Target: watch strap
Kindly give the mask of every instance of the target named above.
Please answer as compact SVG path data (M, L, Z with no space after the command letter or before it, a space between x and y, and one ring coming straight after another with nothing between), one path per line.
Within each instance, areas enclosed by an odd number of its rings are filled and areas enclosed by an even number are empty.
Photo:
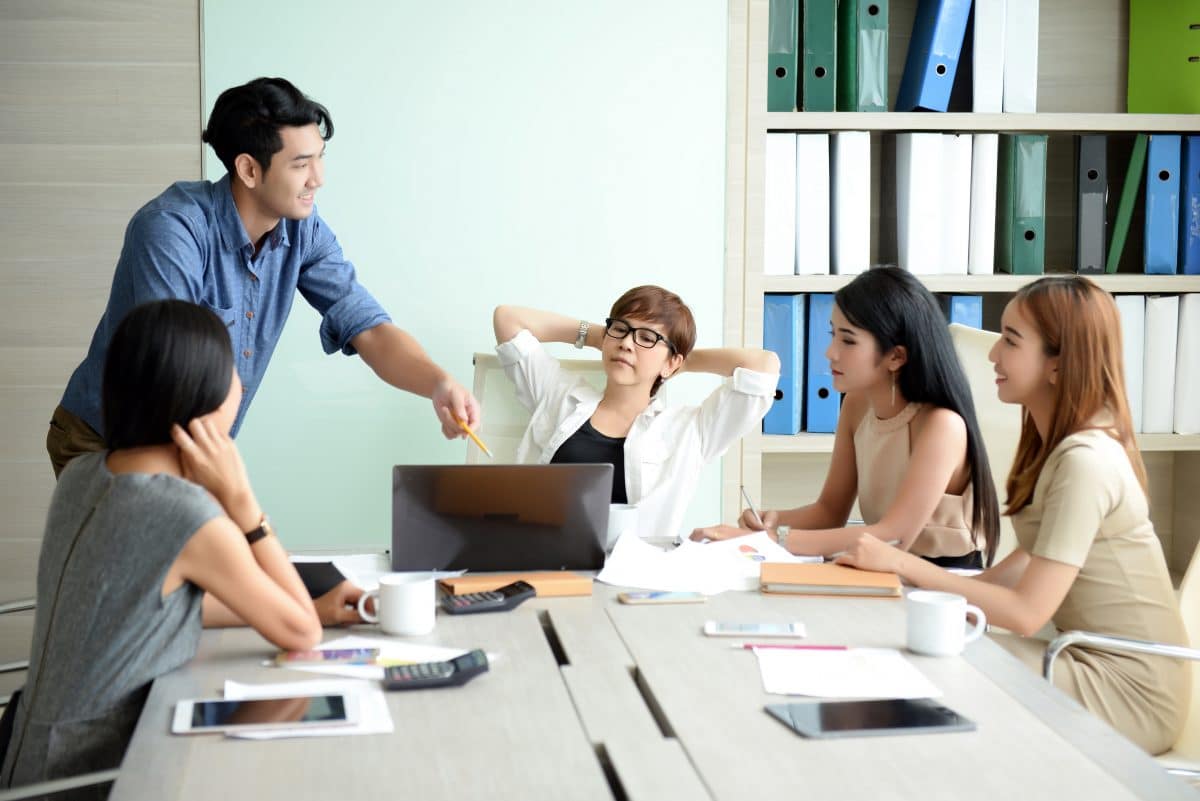
M262 519L259 525L253 529L244 533L247 543L252 545L272 533L272 529L267 515L263 514Z
M588 321L580 319L576 340L574 344L576 349L581 349L586 345L587 337L590 328L590 324Z

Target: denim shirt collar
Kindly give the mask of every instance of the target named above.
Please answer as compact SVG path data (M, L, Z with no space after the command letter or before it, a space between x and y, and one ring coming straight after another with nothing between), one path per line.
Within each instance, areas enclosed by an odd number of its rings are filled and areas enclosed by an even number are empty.
M213 185L217 226L223 246L229 251L235 252L250 248L249 253L253 253L253 246L238 211L232 195L230 174L226 173L222 178ZM284 219L280 221L269 234L267 240L271 248L288 247L290 243Z

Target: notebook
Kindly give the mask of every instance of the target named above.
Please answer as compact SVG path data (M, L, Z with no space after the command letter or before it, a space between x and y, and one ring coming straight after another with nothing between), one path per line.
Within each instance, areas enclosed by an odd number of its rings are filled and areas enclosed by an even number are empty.
M556 570L597 570L603 566L613 471L612 464L553 464L543 465L397 465L393 471L392 569L398 571L452 570L490 571Z
M897 574L867 571L836 564L782 563L763 562L761 566L760 585L763 592L773 593L889 597L901 597L901 584Z

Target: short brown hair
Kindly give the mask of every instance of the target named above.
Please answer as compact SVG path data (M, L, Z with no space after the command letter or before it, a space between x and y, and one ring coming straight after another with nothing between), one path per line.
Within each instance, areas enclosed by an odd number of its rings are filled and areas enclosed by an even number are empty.
M633 318L659 324L664 327L666 337L674 353L686 358L696 343L696 325L691 311L678 295L660 287L652 285L643 285L628 290L614 302L609 315L614 318ZM664 380L658 377L651 389L651 396L656 395Z

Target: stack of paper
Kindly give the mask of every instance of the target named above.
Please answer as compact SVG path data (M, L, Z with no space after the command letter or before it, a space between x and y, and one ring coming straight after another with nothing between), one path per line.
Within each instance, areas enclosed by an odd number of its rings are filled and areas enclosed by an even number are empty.
M789 562L822 561L821 556L797 556L778 545L764 531L750 535L708 544L686 541L672 551L662 551L642 541L635 535L622 535L596 579L612 585L650 590L698 592L709 595L729 590L752 591L758 589L760 565L764 562Z
M755 649L765 691L773 694L810 696L824 698L929 698L941 696L942 692L896 649L856 648L840 650L767 649Z

